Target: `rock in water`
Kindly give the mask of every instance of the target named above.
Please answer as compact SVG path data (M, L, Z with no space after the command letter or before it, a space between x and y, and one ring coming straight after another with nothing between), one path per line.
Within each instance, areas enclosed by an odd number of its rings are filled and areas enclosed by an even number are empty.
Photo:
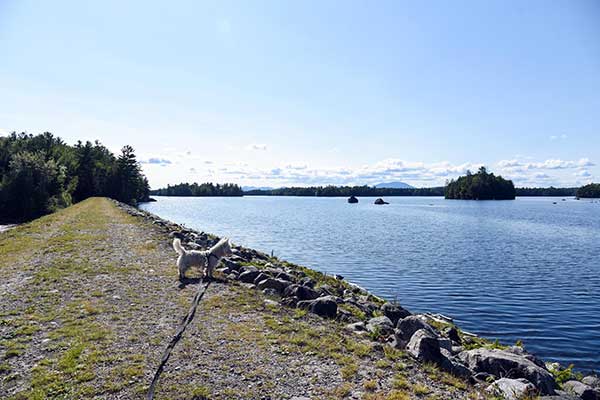
M486 390L494 395L500 395L507 400L518 400L528 398L535 398L536 389L534 385L527 380L522 378L518 379L501 378L493 383L492 385L488 386Z
M385 201L381 198L377 198L374 202L375 205L382 205L389 204L389 203Z
M511 371L511 378L525 378L536 386L542 394L554 394L556 385L554 378L550 372L523 356L519 355L503 350L478 348L473 350L463 351L457 356L463 361L467 367L475 372L485 372L500 377L506 375L507 371Z
M352 197L348 198L347 202L351 204L353 204L358 203L358 199L354 196L350 196Z

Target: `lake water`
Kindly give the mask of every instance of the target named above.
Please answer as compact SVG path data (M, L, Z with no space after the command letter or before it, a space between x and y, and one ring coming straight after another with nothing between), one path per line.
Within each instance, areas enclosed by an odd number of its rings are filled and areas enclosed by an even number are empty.
M271 197L215 198L190 198L156 197L157 202L143 204L141 208L191 228L230 237L233 242L274 254L283 259L333 274L339 274L386 299L397 299L402 305L415 312L438 312L452 317L464 329L509 344L521 339L529 350L545 358L567 364L574 363L579 370L600 369L600 201L551 198L519 198L514 201L464 201L430 197L387 197L391 205L373 206L373 198L360 198L359 204L347 204L344 198Z

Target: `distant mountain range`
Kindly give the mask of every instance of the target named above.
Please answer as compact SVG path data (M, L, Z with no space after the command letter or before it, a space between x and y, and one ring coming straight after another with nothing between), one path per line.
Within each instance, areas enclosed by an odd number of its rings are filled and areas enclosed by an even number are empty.
M385 183L380 183L373 186L376 188L383 188L402 189L414 189L414 187L406 183L402 182L389 182Z

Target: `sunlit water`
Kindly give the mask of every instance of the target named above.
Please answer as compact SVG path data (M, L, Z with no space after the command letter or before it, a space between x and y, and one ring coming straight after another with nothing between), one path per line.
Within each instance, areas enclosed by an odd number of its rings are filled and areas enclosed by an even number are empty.
M188 198L156 197L158 201L140 206L162 217L195 229L231 237L233 242L271 253L284 259L330 273L339 274L387 299L398 299L402 305L414 311L430 311L452 316L462 328L509 344L521 339L529 350L545 358L566 364L573 363L581 370L600 369L600 202L554 198L520 198L514 201L462 201L428 197L387 197L391 204L383 206L372 205L374 198L360 198L360 204L347 204L344 198L271 197L215 198Z

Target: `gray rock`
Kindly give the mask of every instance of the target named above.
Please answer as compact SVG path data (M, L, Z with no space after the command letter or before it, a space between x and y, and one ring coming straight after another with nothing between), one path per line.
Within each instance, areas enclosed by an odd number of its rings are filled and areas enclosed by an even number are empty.
M283 272L279 272L276 276L276 278L284 280L291 282L293 282L295 281L295 277L287 273L282 271Z
M239 279L241 282L248 283L253 283L255 279L259 274L260 272L256 269L252 270L247 270L243 272L239 275Z
M225 266L231 270L239 271L240 267L241 267L238 262L233 261L231 258L225 258L221 260Z
M517 379L502 378L489 385L486 390L494 395L500 395L507 400L520 400L526 398L531 398L535 395L537 391L534 385L526 379L521 378Z
M273 289L279 294L283 293L285 289L290 283L287 281L282 280L273 278L268 278L261 281L257 284L258 289L262 290L267 289Z
M446 336L451 340L456 343L460 345L462 341L461 340L460 336L456 327L452 326L445 331Z
M583 383L591 387L596 388L600 388L600 377L594 375L591 375L584 377L582 380Z
M579 397L573 394L569 393L559 390L557 390L555 395L547 396L542 396L535 399L537 400L581 400Z
M393 322L386 316L381 316L379 317L371 318L366 325L367 330L372 333L378 333L383 336L388 336L394 333Z
M404 348L408 343L415 332L421 329L424 329L430 332L432 336L436 336L434 329L428 324L416 315L412 315L398 321L397 328L395 331L395 336L394 343L395 347L400 348Z
M335 318L337 314L337 304L335 296L323 296L313 300L307 300L298 302L298 307L303 308L308 308L310 312L322 316L330 318Z
M305 277L301 279L300 279L299 283L304 286L311 287L309 288L314 288L316 281L309 277Z
M458 356L461 361L470 369L475 372L486 372L498 377L525 378L536 386L542 394L554 394L556 385L554 378L550 372L521 355L518 355L504 350L480 348L461 352Z
M396 326L399 320L411 315L411 313L399 305L394 304L389 302L384 304L380 307L383 314L391 320L393 325Z
M271 278L271 276L270 275L263 272L259 272L259 273L255 278L253 282L258 285L258 283L266 279Z
M427 329L418 329L412 336L406 347L407 352L422 362L433 362L437 364L442 360L442 356L437 338Z
M275 297L280 295L280 294L276 289L272 288L266 288L262 290L262 293L266 296L271 297Z
M446 338L438 338L438 342L441 349L442 348L446 350L450 353L452 353L452 342L450 339Z
M349 324L348 324L343 328L346 330L352 332L366 332L366 327L364 322L361 321L353 323Z
M563 386L563 390L569 393L574 394L578 396L583 400L598 400L598 394L593 388L586 384L575 380L564 382Z
M313 300L319 297L319 294L313 289L309 287L296 284L292 284L287 287L284 292L284 297L292 297L292 296L296 297L300 300Z

